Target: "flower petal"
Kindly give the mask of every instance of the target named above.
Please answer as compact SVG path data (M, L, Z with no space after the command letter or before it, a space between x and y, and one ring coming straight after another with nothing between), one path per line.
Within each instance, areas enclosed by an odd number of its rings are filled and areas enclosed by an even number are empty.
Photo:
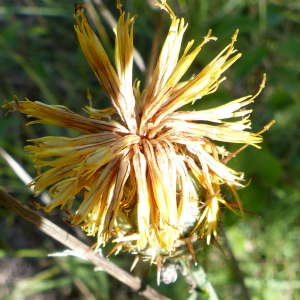
M32 102L26 99L28 101L18 101L15 96L15 101L6 104L5 107L9 107L13 111L19 111L25 114L29 117L35 117L41 120L31 121L27 125L41 123L45 124L49 124L58 126L65 127L75 130L82 133L96 133L100 131L109 131L123 133L129 133L129 131L123 126L115 121L107 122L94 119L77 114L73 112L67 108L63 106L53 105L49 105L39 102Z
M118 48L119 47L125 46L123 42L118 41L118 43L116 52L118 69L119 76L118 76L111 63L102 45L95 34L90 27L83 13L84 6L80 5L75 12L75 16L78 24L75 28L81 47L88 61L101 84L106 91L112 103L117 110L121 118L126 124L128 128L132 133L136 132L135 105L133 96L127 100L127 95L123 94L128 90L128 86L133 83L128 81L133 77L125 78L124 76L131 74L132 70L128 70L132 64L132 53L133 49L130 45L132 42L132 32L129 42L127 38L127 47L122 50L126 52L126 61L122 61L122 67L120 62L125 58L120 56L120 52ZM120 28L122 21L122 16L121 16L118 27L117 38L119 33L121 39L129 34L124 32L128 29L128 24ZM81 16L83 22L80 22L77 16L78 12ZM126 84L124 86L124 80L126 80Z

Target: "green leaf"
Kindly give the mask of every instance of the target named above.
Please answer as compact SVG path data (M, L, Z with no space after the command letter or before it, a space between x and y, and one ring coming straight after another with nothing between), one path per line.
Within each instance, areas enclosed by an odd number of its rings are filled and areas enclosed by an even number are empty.
M264 47L259 47L261 48L256 48L243 53L243 55L235 65L235 72L233 77L233 81L236 81L247 74L248 74L256 67L260 64L261 64L263 60L268 54L268 50Z
M23 249L19 250L14 254L18 257L34 257L36 258L47 257L48 253L48 251L40 249Z
M273 96L268 99L268 106L273 109L275 110L279 110L283 109L292 104L295 103L295 102L292 96L289 94L285 92L280 92L273 95Z
M298 58L299 57L300 45L300 41L298 36L294 36L296 37L290 37L280 44L279 45L277 52L279 54L283 54L287 56L293 56Z
M206 276L206 274L203 268L199 265L197 266L191 265L190 268L190 274L195 281L196 284L200 291L200 293L198 293L199 298L196 299L211 300L217 300L219 299L211 284L208 280ZM183 267L183 268L187 269L187 266L185 262L181 259L180 258L180 262Z

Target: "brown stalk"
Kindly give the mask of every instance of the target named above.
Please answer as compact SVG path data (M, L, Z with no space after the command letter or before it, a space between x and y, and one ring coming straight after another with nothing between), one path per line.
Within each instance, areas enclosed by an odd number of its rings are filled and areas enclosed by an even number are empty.
M150 300L168 300L168 298L160 294L154 289L147 285L145 289L142 289L142 283L140 279L133 276L98 254L91 253L88 246L53 223L22 204L17 200L0 189L0 204L16 213L18 215L35 226L42 231L67 247L75 251L83 256L92 263L120 281L130 287L134 290L139 292L139 294Z

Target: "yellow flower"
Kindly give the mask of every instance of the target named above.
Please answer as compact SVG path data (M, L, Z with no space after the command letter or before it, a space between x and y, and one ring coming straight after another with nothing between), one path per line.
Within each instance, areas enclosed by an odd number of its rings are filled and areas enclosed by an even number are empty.
M226 79L222 75L240 56L234 48L238 32L233 35L231 43L196 76L185 82L180 81L204 45L211 40L216 40L209 31L201 44L191 51L193 41L189 42L180 58L179 57L183 35L187 27L183 19L178 20L165 0L155 1L159 7L167 11L172 19L168 35L161 51L149 88L141 93L139 89L140 83L132 80L133 50L133 28L135 17L126 16L117 0L120 16L116 30L115 69L100 42L90 27L83 13L84 5L76 7L75 14L77 24L75 28L82 50L101 84L108 94L113 106L103 110L86 107L88 117L77 114L62 106L50 106L40 102L18 101L16 97L14 102L5 104L13 111L18 111L38 119L28 124L42 123L71 128L83 134L73 138L61 137L45 137L33 140L33 145L25 146L36 163L39 176L32 182L36 196L50 186L49 194L54 200L43 209L48 212L58 206L72 208L73 199L80 191L84 190L84 199L75 214L68 213L72 224L79 225L90 235L98 235L98 247L105 244L113 235L118 243L116 249L142 252L154 260L157 255L173 255L180 240L184 240L192 253L190 242L196 238L205 238L209 245L212 236L217 237L217 226L221 207L239 208L243 216L242 204L236 190L236 186L242 186L243 174L226 167L226 161L233 156L223 147L216 146L213 141L257 146L262 140L261 136L245 130L250 128L249 114L253 111L244 109L260 92L264 86L265 77L258 93L254 97L247 96L209 110L185 112L177 110L186 104L192 103L217 90L221 82ZM236 205L224 198L221 192L221 186L226 186L235 197ZM235 122L225 120L229 118L242 118Z

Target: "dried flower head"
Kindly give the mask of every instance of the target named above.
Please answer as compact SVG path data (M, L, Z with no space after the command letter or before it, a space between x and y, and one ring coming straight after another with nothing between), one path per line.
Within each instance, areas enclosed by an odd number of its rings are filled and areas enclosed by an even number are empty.
M114 236L117 245L113 250L127 250L140 253L156 261L159 267L165 256L175 256L186 254L183 245L194 255L193 247L202 248L204 239L208 245L217 235L217 226L221 207L226 207L236 213L234 209L239 208L243 217L242 204L236 190L236 186L242 186L243 174L226 166L226 162L237 153L230 154L224 147L215 146L214 141L257 146L262 140L261 135L247 131L250 127L249 115L252 110L243 108L251 103L264 87L265 76L258 92L254 97L248 96L230 102L222 106L207 110L186 112L178 111L184 105L192 103L217 90L221 82L226 79L222 75L242 54L235 54L234 44L237 38L238 31L233 35L231 43L197 75L185 82L180 81L204 45L215 38L208 32L201 44L191 51L193 41L189 42L179 59L183 35L187 27L183 19L179 20L165 1L155 1L158 6L169 13L171 20L169 32L160 54L149 88L141 93L139 81L132 81L133 49L133 29L135 17L126 16L117 0L117 5L120 11L120 18L116 29L115 60L116 69L112 64L102 45L90 27L83 11L85 6L79 5L75 10L76 24L75 28L82 50L101 84L108 94L113 106L102 110L86 107L87 116L79 115L62 106L47 105L40 102L17 101L5 104L12 111L17 111L38 119L28 124L45 123L70 128L82 133L76 137L45 137L33 140L33 145L26 146L36 164L38 175L32 183L36 196L50 186L49 194L54 200L43 209L48 212L58 206L72 208L73 199L80 191L84 190L84 199L74 215L66 210L71 224L80 226L90 235L98 235L97 248ZM227 187L235 197L235 202L230 202L222 195L221 186ZM228 118L241 118L235 122L227 121Z

